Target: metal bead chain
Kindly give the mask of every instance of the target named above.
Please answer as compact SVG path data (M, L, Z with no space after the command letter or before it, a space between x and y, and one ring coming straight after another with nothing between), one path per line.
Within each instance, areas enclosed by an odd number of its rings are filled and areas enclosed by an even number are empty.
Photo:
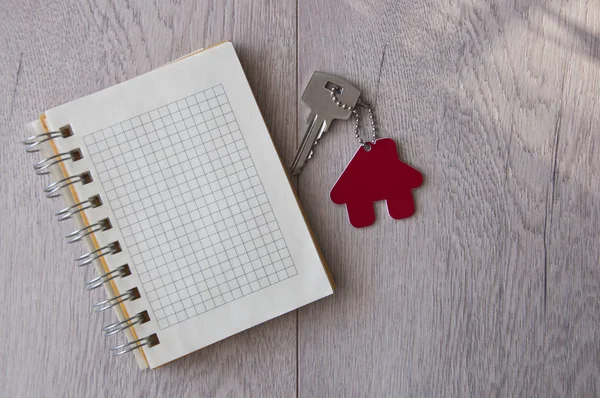
M374 115L372 108L369 104L365 102L360 99L357 102L355 108L341 102L337 97L339 90L332 88L330 93L332 101L339 107L345 110L351 110L355 122L354 127L354 134L359 143L364 147L368 149L370 145L364 141L360 136L359 132L360 128L360 113L357 107L362 107L366 109L368 113L369 118L371 127L372 138L371 142L374 143L377 138L377 130Z

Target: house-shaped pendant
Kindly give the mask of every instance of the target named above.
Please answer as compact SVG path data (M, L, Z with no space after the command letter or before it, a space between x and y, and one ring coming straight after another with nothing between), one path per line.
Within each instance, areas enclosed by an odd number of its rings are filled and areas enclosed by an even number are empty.
M386 200L389 215L396 220L409 217L414 214L415 208L412 191L421 185L423 178L420 172L399 160L396 144L391 138L383 138L369 144L369 149L361 146L342 173L330 192L330 199L337 204L346 204L348 214L351 224L358 229L374 224L376 218L373 204L377 201Z

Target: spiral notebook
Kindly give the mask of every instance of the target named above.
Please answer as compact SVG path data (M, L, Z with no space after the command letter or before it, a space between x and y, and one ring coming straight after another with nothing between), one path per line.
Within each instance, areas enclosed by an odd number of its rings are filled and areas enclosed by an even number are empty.
M227 42L195 53L134 79L47 111L31 125L36 134L26 141L28 152L40 151L43 159L34 167L39 174L50 173L53 181L45 190L48 197L62 196L67 206L57 213L59 220L74 219L79 228L66 238L71 242L84 241L90 251L76 260L77 266L96 266L98 275L85 284L88 289L105 286L108 298L94 305L96 312L113 308L119 320L103 329L105 335L125 335L127 342L114 342L113 355L133 352L140 366L154 368L232 335L331 294L333 285L276 151L231 43Z

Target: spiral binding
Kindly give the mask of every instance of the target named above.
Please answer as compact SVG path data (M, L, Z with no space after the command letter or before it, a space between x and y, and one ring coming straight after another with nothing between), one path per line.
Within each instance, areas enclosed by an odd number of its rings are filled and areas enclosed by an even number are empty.
M62 189L74 184L80 182L84 185L88 183L92 180L91 176L89 172L85 172L78 175L72 176L67 177L55 182L51 183L47 187L44 191L48 198L55 198L61 196L60 192Z
M63 221L69 219L73 216L83 211L97 207L102 205L102 201L99 195L95 195L83 201L63 209L62 209L54 214L58 217L58 221Z
M49 175L52 167L67 161L74 162L83 158L81 150L77 148L50 156L36 163L33 168L38 175ZM70 126L65 126L56 131L42 133L30 136L22 143L26 145L26 152L30 153L39 152L42 144L51 140L73 136ZM77 183L84 185L93 181L91 173L87 171L79 174L63 178L48 185L44 190L47 198L55 198L61 196L61 190ZM58 221L64 221L87 210L101 206L103 203L98 194L85 200L60 210L56 214ZM121 251L120 243L116 241L76 258L75 262L77 266L82 267L90 264L108 255L113 255ZM150 320L147 310L143 311L123 321L119 321L106 326L103 330L105 336L113 335ZM93 308L95 312L101 312L141 297L138 288L131 288L124 293L94 304ZM106 218L75 231L66 236L67 242L72 243L80 241L86 237L112 228L110 220ZM85 286L87 290L93 290L114 279L127 276L131 274L129 266L125 264L117 268L86 282ZM159 343L157 335L153 334L145 337L111 348L112 355L117 356L130 352L145 346L151 347Z
M94 304L93 308L95 312L101 312L111 308L127 301L135 300L135 299L140 297L140 294L137 288L133 288L118 296L104 300Z
M154 334L147 337L142 338L134 341L119 345L111 348L111 352L114 356L118 356L127 353L144 346L152 347L153 346L159 344L159 341L156 334Z
M111 225L108 219L104 219L89 225L73 232L66 236L67 243L72 243L80 241L81 239L94 233L107 230L111 228Z
M120 243L117 241L111 243L93 251L87 253L75 259L75 262L78 267L82 267L88 265L94 261L100 258L109 254L115 254L121 251Z
M135 325L144 323L148 320L148 316L146 310L133 316L123 321L117 322L106 326L102 329L105 337L121 332Z
M130 271L128 265L123 265L113 270L87 281L85 285L87 290L93 290L101 286L105 283L119 277L123 277L129 275Z
M40 151L39 146L45 142L58 138L64 138L68 136L62 131L54 131L52 132L42 133L28 137L27 139L23 141L23 144L26 145L26 152L31 153L38 152Z
M69 160L76 161L82 158L80 150L76 148L76 150L65 152L51 156L40 161L34 165L34 169L38 175L45 175L50 174L48 169L53 166L62 162Z

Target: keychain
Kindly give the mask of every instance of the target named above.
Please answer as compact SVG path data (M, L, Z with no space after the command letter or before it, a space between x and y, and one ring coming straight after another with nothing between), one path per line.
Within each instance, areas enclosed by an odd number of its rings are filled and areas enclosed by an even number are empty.
M420 172L400 160L394 140L390 138L377 138L377 131L372 107L360 99L360 91L347 82L334 76L319 72L315 72L303 94L302 99L312 110L308 128L291 168L293 174L299 174L306 161L312 157L314 146L329 127L333 119L346 120L354 116L354 134L360 146L334 185L330 193L331 200L337 204L345 204L351 224L358 229L374 224L376 218L373 204L377 201L386 200L389 215L396 220L413 216L415 209L412 190L420 186L423 178ZM368 112L371 128L372 138L370 142L365 142L360 136L360 115L358 107L365 108Z

